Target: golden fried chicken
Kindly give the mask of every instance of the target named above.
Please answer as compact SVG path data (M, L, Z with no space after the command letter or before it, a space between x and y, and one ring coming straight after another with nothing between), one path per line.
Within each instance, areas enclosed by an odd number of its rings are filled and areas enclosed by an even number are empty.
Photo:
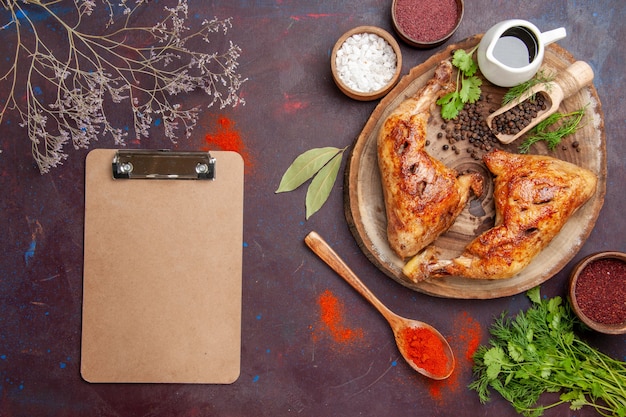
M397 255L402 258L413 256L433 241L450 227L468 201L471 188L478 196L482 191L482 177L478 174L459 175L455 170L447 167L440 161L429 155L425 149L427 123L430 116L430 108L440 96L454 89L455 85L452 79L452 67L449 61L443 61L435 70L434 77L413 96L406 99L386 118L379 132L377 144L378 163L381 175L387 220L387 235L390 246Z
M439 260L433 248L427 249L408 262L402 272L415 282L428 278L455 276L478 279L503 279L513 277L529 264L533 258L543 250L559 232L568 220L596 191L597 177L590 171L571 163L547 156L513 154L496 149L482 158L494 176L494 195L496 214L495 225L470 242L459 257L449 260Z

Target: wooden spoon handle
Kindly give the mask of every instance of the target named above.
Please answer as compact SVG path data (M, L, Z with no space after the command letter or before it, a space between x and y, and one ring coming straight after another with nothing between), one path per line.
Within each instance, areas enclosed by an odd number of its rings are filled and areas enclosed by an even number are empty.
M593 70L589 64L583 61L576 61L558 75L555 81L560 87L563 93L563 99L570 97L572 95L588 84L590 84L594 78L594 74Z
M396 315L383 304L365 285L321 236L313 231L308 234L305 238L306 245L358 292L364 297L392 324L396 322Z

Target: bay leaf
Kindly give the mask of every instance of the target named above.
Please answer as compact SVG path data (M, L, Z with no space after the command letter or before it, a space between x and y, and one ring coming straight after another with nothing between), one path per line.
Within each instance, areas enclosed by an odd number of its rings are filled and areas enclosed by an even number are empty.
M306 220L321 208L328 198L335 182L341 164L343 151L334 156L329 162L320 169L313 179L307 191L305 204L306 206Z
M288 192L294 190L311 178L334 157L344 151L335 147L324 147L322 148L313 148L303 153L296 158L284 174L278 188L274 193Z

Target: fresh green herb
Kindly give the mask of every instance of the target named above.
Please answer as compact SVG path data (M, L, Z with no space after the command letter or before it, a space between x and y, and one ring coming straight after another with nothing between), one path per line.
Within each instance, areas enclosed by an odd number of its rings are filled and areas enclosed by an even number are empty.
M437 104L441 105L441 112L442 118L447 120L454 119L463 108L466 103L474 103L480 98L482 81L480 78L475 75L478 67L472 56L478 47L476 47L468 52L462 49L456 50L453 55L452 63L458 70L457 75L456 90L445 95L437 100Z
M547 85L549 90L549 83L553 81L556 75L552 74L546 74L545 71L541 70L534 77L527 81L512 87L506 92L502 99L502 107L518 99L528 90L536 85L543 83ZM533 99L535 97L530 97Z
M563 304L561 297L541 299L539 287L526 292L533 305L525 312L521 312L513 319L504 314L497 319L490 329L492 337L489 346L480 346L474 356L474 380L468 387L478 392L481 403L490 401L490 388L501 394L520 413L526 416L541 416L544 410L567 402L572 410L577 410L585 406L590 406L603 416L626 417L626 364L600 352L575 335L574 326L579 324L567 303ZM548 405L537 404L543 392L560 392L560 399Z
M274 193L279 193L293 191L310 179L313 178L308 188L305 202L307 219L321 208L328 198L336 179L341 163L343 154L346 148L341 149L334 147L326 147L322 148L314 148L307 151L298 156L283 175L278 188Z
M554 150L560 144L562 139L567 136L576 132L580 126L580 123L585 113L585 107L578 110L565 114L558 112L553 113L530 130L529 134L519 147L519 153L528 153L532 145L538 142L542 141L546 142L549 150ZM547 130L559 122L560 124L555 130Z

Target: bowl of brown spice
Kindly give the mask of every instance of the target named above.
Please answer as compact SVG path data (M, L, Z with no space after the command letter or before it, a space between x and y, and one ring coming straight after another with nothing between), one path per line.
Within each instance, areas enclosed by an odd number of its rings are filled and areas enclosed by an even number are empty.
M433 48L446 42L455 32L461 23L464 12L464 0L393 0L391 13L393 26L399 37L409 45L423 49Z
M569 297L572 308L582 322L592 329L605 334L626 334L626 253L610 251L597 253L586 257L579 262L572 271L569 286Z

